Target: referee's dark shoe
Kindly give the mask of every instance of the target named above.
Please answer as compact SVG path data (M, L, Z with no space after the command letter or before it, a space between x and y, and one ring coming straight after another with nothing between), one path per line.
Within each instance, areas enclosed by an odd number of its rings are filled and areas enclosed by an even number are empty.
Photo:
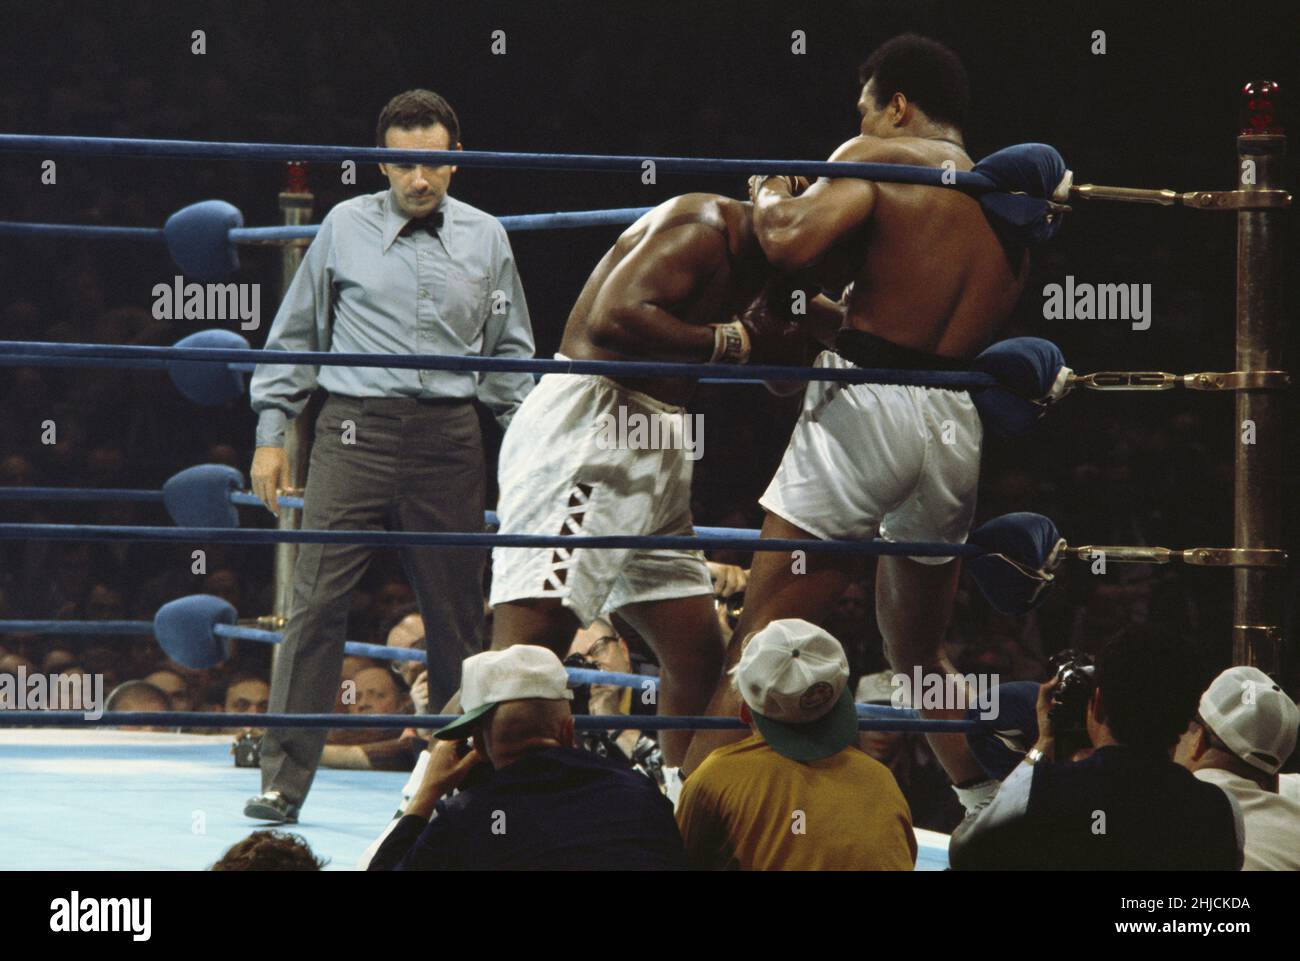
M284 823L294 824L298 822L300 806L289 802L279 791L270 790L248 800L244 809L244 816L263 822Z

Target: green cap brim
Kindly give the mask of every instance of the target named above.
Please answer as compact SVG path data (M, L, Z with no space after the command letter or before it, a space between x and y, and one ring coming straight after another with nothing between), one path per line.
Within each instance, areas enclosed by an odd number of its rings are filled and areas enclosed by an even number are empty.
M805 762L831 757L856 741L858 733L858 719L852 695L846 686L830 711L819 720L806 724L792 724L780 722L751 711L755 724L769 745L781 755L795 761Z
M482 716L498 705L494 703L487 703L465 713L454 722L436 731L433 736L438 739L447 740L460 740L469 735L471 726Z

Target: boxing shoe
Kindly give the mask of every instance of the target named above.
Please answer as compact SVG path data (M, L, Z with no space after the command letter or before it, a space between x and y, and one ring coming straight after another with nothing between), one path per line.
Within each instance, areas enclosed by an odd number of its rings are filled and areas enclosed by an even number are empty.
M243 812L245 816L259 821L279 823L297 823L301 805L291 804L279 791L271 790L263 793L247 801Z

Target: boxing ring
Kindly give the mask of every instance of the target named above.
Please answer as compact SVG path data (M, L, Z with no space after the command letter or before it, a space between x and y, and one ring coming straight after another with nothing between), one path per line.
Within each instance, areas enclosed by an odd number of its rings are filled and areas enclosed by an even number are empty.
M1283 211L1292 199L1281 185L1286 139L1273 114L1275 83L1246 86L1238 145L1239 182L1232 190L1187 192L1071 183L1032 195L1004 176L1009 168L1051 161L1055 152L1038 144L1009 148L950 180L937 169L878 164L457 151L0 135L0 152L288 162L280 227L246 228L236 207L213 200L178 211L161 230L0 222L0 236L120 239L166 244L179 269L198 280L222 280L239 270L237 245L278 245L285 289L315 231L302 162L416 162L524 169L641 171L648 162L665 172L857 177L967 191L992 215L1054 233L1072 201L1140 203L1236 214L1238 244L1235 368L1225 372L1072 371L1055 345L1034 337L995 343L965 371L907 371L300 352L254 350L232 330L203 330L168 348L0 341L0 365L167 370L180 393L199 404L224 403L243 393L242 375L260 363L669 376L740 385L772 380L865 382L968 389L987 424L1022 434L1073 391L1189 390L1233 394L1237 424L1250 424L1261 442L1235 444L1232 546L1069 545L1048 517L1025 513L1003 515L974 530L965 544L760 539L756 530L699 527L694 537L497 534L490 530L453 532L314 531L297 528L308 447L306 418L296 418L286 444L293 484L278 493L282 509L276 529L239 529L238 507L259 504L234 468L198 464L173 476L161 490L0 488L6 501L162 502L175 527L0 523L0 540L154 541L275 545L275 607L263 617L240 621L230 604L203 594L168 602L150 622L0 621L0 638L9 633L152 634L173 661L195 668L213 667L229 655L231 640L277 644L286 620L297 543L342 543L384 546L534 546L601 549L631 547L792 551L962 558L984 597L999 611L1021 615L1041 603L1060 565L1071 560L1223 567L1234 571L1233 661L1294 679L1300 656L1283 648L1281 523L1283 400L1291 381L1282 364ZM9 823L24 825L0 851L0 868L203 868L252 828L239 810L258 785L256 771L232 766L227 738L114 731L117 726L254 727L441 727L451 716L260 715L132 712L100 715L40 708L0 710L0 765L6 773ZM350 868L391 817L407 775L321 769L302 821L294 826L334 868ZM915 710L858 705L861 729L956 733L978 731L983 721L927 719ZM650 207L500 217L507 230L562 229L630 224ZM740 729L737 718L579 716L578 728ZM918 829L918 870L946 867L946 837ZM570 669L570 685L597 683L636 687L657 683L645 676ZM423 661L423 652L349 642L348 654Z

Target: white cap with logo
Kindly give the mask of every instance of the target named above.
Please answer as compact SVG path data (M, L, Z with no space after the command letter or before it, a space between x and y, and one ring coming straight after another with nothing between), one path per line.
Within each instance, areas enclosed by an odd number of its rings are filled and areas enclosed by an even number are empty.
M1254 667L1234 666L1219 674L1200 698L1199 715L1217 738L1243 761L1269 774L1277 773L1295 748L1300 718L1300 710L1287 694L1266 674Z
M572 700L574 694L568 688L568 674L561 661L550 649L533 645L515 645L503 650L485 652L466 658L462 668L461 706L464 713L458 720L436 732L435 737L446 740L463 738L474 721L498 704L506 701L530 699L559 700Z
M858 732L857 713L847 686L850 670L843 648L837 640L821 628L801 619L784 619L771 622L748 639L734 674L739 692L752 714L759 731L774 750L795 761L810 761L832 756L855 741Z

